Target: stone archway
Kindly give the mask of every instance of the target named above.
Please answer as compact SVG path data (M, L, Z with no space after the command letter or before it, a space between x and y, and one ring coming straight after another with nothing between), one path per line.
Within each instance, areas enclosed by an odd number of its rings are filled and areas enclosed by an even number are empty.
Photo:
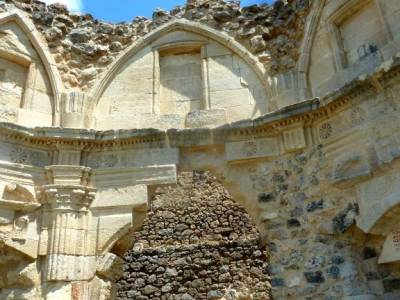
M134 238L133 248L126 253L123 276L118 282L117 299L254 299L265 300L270 298L270 288L268 272L268 256L258 231L248 214L234 201L227 191L209 171L179 172L177 185L157 188L152 199L149 213L141 229L133 234Z

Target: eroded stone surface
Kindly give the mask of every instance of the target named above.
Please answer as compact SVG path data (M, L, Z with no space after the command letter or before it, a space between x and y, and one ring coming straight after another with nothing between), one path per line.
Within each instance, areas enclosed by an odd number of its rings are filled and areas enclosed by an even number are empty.
M236 2L190 1L184 9L175 9L176 16L157 10L152 21L138 19L131 24L112 25L94 21L90 16L70 15L61 5L45 6L35 1L10 1L0 4L0 81L2 97L0 132L0 234L1 245L0 299L112 299L116 296L115 283L121 274L122 257L129 251L138 260L143 252L154 274L137 281L142 299L156 299L175 292L182 299L208 298L236 299L271 292L274 299L399 299L399 163L400 152L399 123L399 1L356 1L332 0L319 1L278 1L273 8L256 6L240 9ZM195 224L188 224L184 210L171 217L161 204L154 210L167 214L160 219L149 210L177 179L178 171L208 170L218 178L234 200L245 209L255 227L249 227L243 212L226 203L224 192L215 192L224 199L221 205L200 205L196 186L190 186L190 195L178 188L170 194L195 213ZM171 258L175 264L214 252L217 257L210 284L203 275L208 269L191 264L190 280L179 279L179 288L167 278L185 276L185 268L168 266L153 257ZM218 221L207 227L199 212L205 207ZM131 245L148 214L157 219L155 227L146 225L136 237L136 249ZM249 236L257 228L261 242L267 244L267 256ZM128 290L138 274L125 272L123 282ZM128 271L140 267L128 256ZM207 200L215 200L214 193L204 193ZM169 244L166 251L159 250L161 244ZM157 283L157 274L162 274L162 285ZM272 59L264 49L271 49ZM149 203L156 191L156 201ZM220 263L227 261L229 270ZM298 46L304 28L304 38ZM137 293L137 289L122 292Z

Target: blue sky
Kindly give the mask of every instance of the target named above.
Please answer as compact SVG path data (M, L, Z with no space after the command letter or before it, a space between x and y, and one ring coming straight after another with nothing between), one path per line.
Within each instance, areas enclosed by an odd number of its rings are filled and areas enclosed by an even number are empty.
M113 22L131 21L136 16L143 16L150 17L155 8L160 7L164 9L169 10L175 6L184 4L187 0L44 0L44 2L49 3L60 2L65 4L73 11L79 11L92 14L95 18ZM241 2L242 6L252 5L258 3L271 2L271 0L242 0Z

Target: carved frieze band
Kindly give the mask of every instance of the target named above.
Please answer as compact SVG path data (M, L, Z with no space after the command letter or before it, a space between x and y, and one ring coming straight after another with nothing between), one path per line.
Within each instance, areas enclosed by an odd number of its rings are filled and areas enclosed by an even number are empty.
M319 124L317 129L318 133L318 138L321 143L329 142L339 136L343 133L353 128L363 124L366 118L366 113L362 107L356 106L349 110L345 111L339 115L330 119Z
M306 140L303 124L298 124L287 127L280 128L281 135L279 136L264 138L255 138L244 141L226 143L225 148L227 161L231 162L252 159L274 157L284 153L285 151L288 152L300 150L306 147Z

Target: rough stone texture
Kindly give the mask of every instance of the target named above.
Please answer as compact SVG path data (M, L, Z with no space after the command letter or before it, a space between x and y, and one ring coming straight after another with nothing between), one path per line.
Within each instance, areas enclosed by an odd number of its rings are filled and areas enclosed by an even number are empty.
M303 36L305 19L309 8L309 0L276 1L273 6L265 5L255 5L248 7L240 7L239 1L226 2L222 0L200 1L191 1L182 7L176 7L169 12L161 10L155 11L152 19L137 16L131 23L111 24L95 19L90 15L84 15L70 14L64 5L54 4L47 6L42 2L34 0L6 0L19 8L29 13L37 28L45 37L57 63L65 85L72 88L81 88L87 91L93 84L95 77L105 69L117 56L121 52L141 37L174 18L183 18L204 23L211 27L225 32L232 36L254 53L272 74L286 72L294 68L299 56L299 48Z
M268 256L261 244L259 233L244 210L234 203L231 197L221 184L208 172L180 173L177 186L160 188L155 191L155 197L151 204L151 210L140 231L134 233L134 247L125 255L124 275L118 283L117 299L181 299L185 293L195 299L219 299L224 296L228 299L234 299L240 295L265 300L269 299L270 291L268 271Z
M256 240L259 234L251 220L244 210L237 205L224 187L209 172L196 172L192 173L183 173L178 179L178 187L161 187L156 190L154 199L151 203L151 210L141 230L134 234L136 243L140 243L145 247L154 247L172 245L181 245L196 244L204 242L224 242L249 239Z
M123 287L138 284L142 299L160 299L163 294L177 293L181 299L195 299L195 293L211 299L250 298L247 293L270 292L274 299L399 299L400 257L400 135L399 113L400 109L400 1L312 1L296 72L272 78L270 83L252 55L233 39L198 23L180 20L172 21L174 32L161 31L143 40L142 49L149 49L152 41L160 41L161 50L154 51L142 65L130 56L117 60L121 67L101 73L111 75L99 83L115 85L108 100L112 102L117 91L121 97L112 107L126 113L127 119L137 121L135 112L144 103L153 109L144 113L140 130L129 122L123 131L118 125L119 116L112 115L105 104L107 131L96 130L88 124L95 119L102 85L86 93L65 90L45 41L26 15L12 5L0 4L0 8L7 11L0 15L1 91L12 94L0 111L0 164L0 241L6 252L1 256L1 299L34 299L39 295L47 300L72 299L113 299L126 252L127 269L121 282L122 293L136 293ZM156 106L159 68L155 67L165 54L190 53L199 57L199 47L175 42L176 49L164 48L171 41L190 42L191 32L199 32L225 46L213 53L233 63L231 52L237 53L246 64L224 69L235 76L218 76L210 82L193 79L193 86L201 86L205 97L213 84L230 89L231 95L224 89L218 105L236 107L232 99L243 99L251 114L242 115L239 121L216 127L182 129L177 124L175 115L165 114L163 131L152 128L159 113ZM55 14L50 38L60 43L59 34L75 41L68 43L77 53L86 52L92 65L82 72L85 78L98 77L99 71L92 59L106 49L91 41L92 33L78 22L82 17L68 16L63 6L51 6ZM182 179L177 189L165 187L176 183L178 171L208 170L216 175L234 200L246 210L267 248L267 255L260 250L254 230L241 210L234 209L223 189L206 178L193 184ZM198 257L215 253L217 269L208 277L218 289L208 290L206 272L189 252ZM193 108L194 126L224 119L210 117L211 107ZM136 235L137 245L132 250L130 243L146 218L149 202L147 197L156 193L152 211L143 231ZM257 73L263 90L255 92L250 81L243 80L242 73ZM248 41L254 52L266 46L254 31ZM136 79L147 72L148 87L132 102L136 88L144 88ZM172 96L181 93L193 96L193 91L180 84L170 89ZM259 105L265 108L270 100L278 105L263 116ZM205 198L217 200L213 191L224 200L214 205L201 197L203 189ZM228 19L228 9L214 16L223 23ZM211 215L210 224L201 218L203 206ZM260 104L241 92L260 94ZM169 258L178 267L166 269L165 260L156 258ZM188 219L183 212L192 208L196 215ZM119 52L124 43L118 41L111 47ZM202 1L192 13L201 11L207 3ZM50 22L51 17L39 16L42 23ZM32 2L24 1L20 6L29 9ZM178 283L168 282L165 276L175 277ZM254 276L261 285L249 284ZM238 288L225 290L228 282ZM240 91L228 85L234 80ZM144 272L130 272L136 267ZM279 41L285 46L286 37Z

